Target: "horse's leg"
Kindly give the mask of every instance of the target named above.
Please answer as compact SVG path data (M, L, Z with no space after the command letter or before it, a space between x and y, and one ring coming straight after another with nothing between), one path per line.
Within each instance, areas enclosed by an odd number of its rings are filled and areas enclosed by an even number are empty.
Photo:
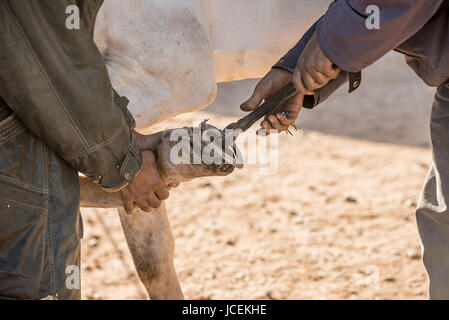
M147 291L151 299L184 299L178 280L174 265L174 242L166 212L165 203L159 208L154 210L150 213L138 211L129 216L123 209L118 209L119 214L122 226L137 272Z

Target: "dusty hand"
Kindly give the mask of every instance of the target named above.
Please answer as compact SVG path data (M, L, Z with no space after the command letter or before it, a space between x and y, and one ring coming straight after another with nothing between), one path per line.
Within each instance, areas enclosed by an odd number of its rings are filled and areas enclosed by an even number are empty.
M251 111L255 109L259 106L263 99L267 99L278 91L287 84L292 81L292 73L284 69L274 68L264 76L256 86L252 95L248 100L241 105L241 109L244 111ZM277 129L279 132L287 130L290 125L293 125L297 118L301 109L304 95L300 94L297 94L286 101L282 112L285 112L285 115L281 113L274 115L268 115L263 122L262 120L261 127L269 134L271 129Z
M132 133L134 139L135 139L137 147L141 150L144 151L149 150L156 154L157 151L157 147L159 144L161 140L161 133L157 133L149 135L144 135L137 132L133 130Z
M127 213L132 214L136 206L137 207L146 212L151 212L153 208L157 208L161 206L163 200L166 200L169 196L169 191L164 181L160 175L156 166L155 157L153 151L142 151L143 162L141 170L135 178L133 182L119 192L124 203L124 207Z
M158 146L161 142L162 131L154 134L148 135L144 135L139 133L135 131L132 131L133 136L136 142L137 147L142 151L150 150L151 151L155 154L157 154L157 150ZM168 185L169 189L178 187L180 183L179 183L172 182Z
M326 85L331 80L337 78L340 72L340 68L334 65L332 61L328 59L321 49L317 39L316 33L314 33L298 60L297 65L294 71L292 81L298 92L304 94L312 94L314 90L318 89Z

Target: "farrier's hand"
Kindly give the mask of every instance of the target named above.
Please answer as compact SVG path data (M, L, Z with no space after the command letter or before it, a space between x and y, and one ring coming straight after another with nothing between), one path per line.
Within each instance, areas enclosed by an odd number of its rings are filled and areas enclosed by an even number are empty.
M340 72L340 68L333 64L327 57L321 49L315 32L314 34L307 44L297 62L297 65L294 71L292 81L295 87L299 93L308 94L312 94L314 90L318 89L326 85L331 80L337 78Z
M133 129L132 134L134 139L135 139L137 147L140 149L138 150L144 151L149 150L156 154L157 152L157 148L161 141L161 132L149 135L145 135L141 134L134 130Z
M142 151L148 150L154 152L152 153L157 154L157 149L159 145L161 142L161 137L163 132L160 132L149 135L145 135L141 134L136 131L132 130L132 134L136 142L137 147ZM176 182L172 182L168 185L169 189L174 188L176 188L181 183Z
M269 98L287 84L292 81L292 73L286 70L278 68L274 68L262 78L256 86L252 95L248 100L241 105L241 109L244 111L251 111L257 108L263 100ZM293 125L297 118L301 109L303 101L303 94L297 94L286 101L285 106L282 112L286 112L287 117L281 113L267 116L263 122L262 120L261 127L269 134L271 129L277 129L279 132L287 130L290 125Z
M143 161L142 167L138 175L135 177L133 182L119 192L124 203L124 207L127 213L131 214L136 206L146 212L151 212L152 208L157 208L161 206L163 200L166 200L169 196L169 191L164 181L160 175L156 166L155 157L152 151L142 151Z

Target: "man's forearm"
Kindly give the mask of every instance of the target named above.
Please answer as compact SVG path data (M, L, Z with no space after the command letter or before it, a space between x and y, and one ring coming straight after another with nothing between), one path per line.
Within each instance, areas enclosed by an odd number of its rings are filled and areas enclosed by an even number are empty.
M444 0L436 0L432 1L422 0L337 0L330 6L328 10L304 35L301 39L275 66L283 68L293 72L296 66L296 62L309 39L316 31L319 45L329 59L342 69L351 72L358 72L374 62L406 40L423 26L435 13ZM365 11L369 5L377 5L380 10L380 29L367 29L366 24L367 15Z
M351 72L358 72L376 61L410 37L425 25L436 12L444 0L337 0L331 5L326 13L317 24L316 29L319 44L327 57L342 69ZM367 15L366 10L369 5L376 5L379 9L379 29L368 29L366 25Z
M325 100L342 85L349 80L349 93L358 88L361 80L360 71L381 57L409 37L431 18L441 4L442 0L432 2L424 0L391 0L387 1L357 0L337 0L330 7L324 16L315 22L292 49L273 66L277 68L281 68L293 72L297 72L299 60L309 43L313 42L327 58L342 70L337 78L331 80L323 86L313 90L313 94L304 96L303 107L312 108ZM366 23L365 8L374 3L380 10L380 29L368 29ZM313 57L305 57L310 61Z
M129 125L125 119L120 108L113 99L113 92L103 59L98 51L89 32L83 26L78 30L69 30L65 28L65 7L72 2L47 0L33 1L9 1L0 1L0 26L2 30L0 34L0 95L23 123L30 130L73 167L94 180L107 189L114 191L131 182L141 167L141 154L132 137Z

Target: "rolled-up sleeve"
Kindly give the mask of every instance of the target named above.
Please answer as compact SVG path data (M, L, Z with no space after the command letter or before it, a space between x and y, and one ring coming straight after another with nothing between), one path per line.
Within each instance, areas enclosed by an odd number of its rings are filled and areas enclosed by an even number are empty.
M331 61L344 70L351 72L358 72L376 61L410 37L425 25L436 12L444 0L338 0L333 2L324 16L317 24L316 29L318 41L323 51ZM368 29L366 22L370 12L366 13L368 7L373 5L379 7L379 28Z

